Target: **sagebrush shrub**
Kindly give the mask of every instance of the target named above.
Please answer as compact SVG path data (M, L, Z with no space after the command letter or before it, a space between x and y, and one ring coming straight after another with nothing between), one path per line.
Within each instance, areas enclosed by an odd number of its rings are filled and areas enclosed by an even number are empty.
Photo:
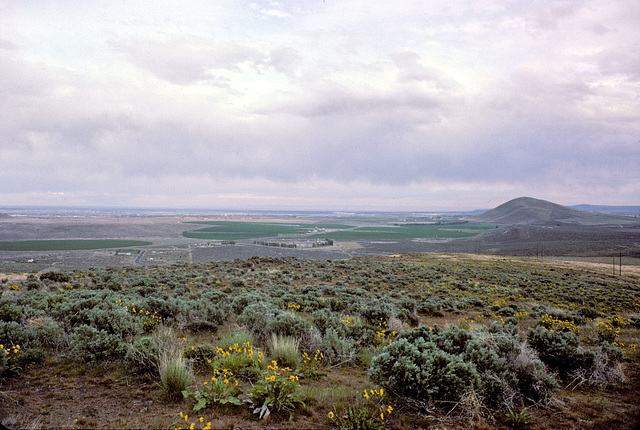
M23 313L21 308L12 303L7 300L2 300L0 303L0 321L5 322L14 322L21 323L23 318Z
M320 332L320 334L324 336L328 328L330 328L337 332L342 334L345 330L345 326L340 317L337 313L331 311L325 308L316 311L312 313L313 322Z
M103 330L99 330L91 326L85 325L80 325L74 329L71 335L71 350L74 358L80 359L94 364L104 360L118 360L123 358L126 352L126 347L119 336L107 332Z
M323 336L316 341L316 347L323 353L324 361L329 365L347 364L353 362L357 356L357 343L355 339L348 337L339 336L339 332L332 328L328 328Z
M242 325L253 334L257 342L261 344L265 343L270 332L269 327L277 312L273 306L267 303L254 303L247 306L237 318L237 322Z
M318 332L314 325L306 319L290 312L284 312L279 314L273 319L269 323L267 327L267 331L272 334L291 337L298 339L301 348L306 349L312 349L314 340Z
M46 348L58 348L65 343L65 334L63 329L55 322L50 319L40 318L35 320L30 321L27 327L24 331L24 339L23 344L28 347L32 347L37 348L41 347Z
M158 350L158 346L154 338L149 336L138 337L134 343L128 346L125 360L130 369L133 373L148 373L157 374L159 373Z
M472 363L464 362L460 356L451 354L439 348L432 342L421 337L411 340L402 337L385 347L382 353L373 359L370 374L371 380L375 383L380 384L397 394L424 400L441 399L457 401L465 391L478 387L480 383L480 379L475 367Z
M579 337L572 331L564 331L548 330L544 326L540 325L530 329L527 337L528 343L538 354L541 360L549 367L563 375L575 369L578 363L576 361L576 354L579 344Z
M453 326L445 330L438 327L423 326L404 332L373 359L370 372L371 380L400 395L412 397L422 401L441 400L459 401L465 393L476 392L486 407L502 411L513 406L513 402L533 403L543 400L547 400L557 385L554 378L548 374L545 366L534 356L522 356L522 345L513 334L512 323L493 325L490 329L473 331Z
M538 359L534 351L525 346L520 351L520 353L509 362L509 367L518 380L518 394L524 403L532 404L541 403L546 403L550 400L552 395L558 388L558 382L548 371L543 362Z

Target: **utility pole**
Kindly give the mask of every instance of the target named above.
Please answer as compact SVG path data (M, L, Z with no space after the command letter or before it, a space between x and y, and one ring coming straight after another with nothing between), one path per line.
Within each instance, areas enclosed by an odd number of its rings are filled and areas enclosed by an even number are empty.
M620 252L619 257L619 276L621 276L622 268L622 252Z

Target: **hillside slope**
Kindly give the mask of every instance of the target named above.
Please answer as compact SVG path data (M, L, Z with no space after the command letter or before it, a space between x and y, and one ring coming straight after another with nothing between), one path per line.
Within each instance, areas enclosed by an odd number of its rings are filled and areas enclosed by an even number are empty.
M471 219L476 222L481 222L508 225L556 225L560 224L579 225L598 225L629 224L638 223L638 219L633 217L620 215L608 214L576 209L543 200L527 197L518 197L481 214L472 216Z

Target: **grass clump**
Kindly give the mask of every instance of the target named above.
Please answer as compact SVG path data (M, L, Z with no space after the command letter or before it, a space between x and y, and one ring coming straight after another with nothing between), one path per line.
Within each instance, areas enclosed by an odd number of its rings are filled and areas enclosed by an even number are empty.
M300 365L302 358L299 349L299 340L295 338L272 333L268 343L268 347L272 358L283 366L295 369Z
M173 351L171 352L165 352L160 356L159 367L161 386L166 396L170 400L177 400L183 397L182 392L187 389L192 382L194 378L193 374L189 366L187 361L181 351Z

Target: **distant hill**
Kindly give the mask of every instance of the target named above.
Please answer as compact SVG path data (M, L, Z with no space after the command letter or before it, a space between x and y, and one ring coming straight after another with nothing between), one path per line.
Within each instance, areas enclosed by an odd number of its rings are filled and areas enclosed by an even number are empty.
M582 210L598 212L617 214L630 215L640 215L640 206L616 206L598 205L582 204L580 205L571 206L571 207Z
M506 225L587 225L607 225L616 224L639 223L640 219L629 216L602 213L577 209L542 200L529 197L519 197L481 214L470 217L473 221Z

